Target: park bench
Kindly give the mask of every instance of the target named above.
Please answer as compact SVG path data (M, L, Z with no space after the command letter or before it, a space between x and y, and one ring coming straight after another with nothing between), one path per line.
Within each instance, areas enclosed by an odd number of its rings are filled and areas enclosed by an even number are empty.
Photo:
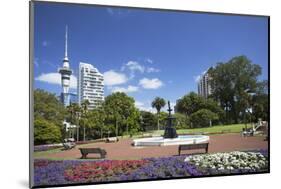
M194 144L187 144L179 145L178 151L179 155L181 155L181 151L186 150L202 149L205 149L205 152L208 153L208 147L209 143L198 143Z
M106 138L106 140L107 143L114 142L118 142L119 141L118 137L110 137Z
M79 148L80 151L82 155L81 159L85 159L86 158L88 154L92 153L93 154L100 154L100 158L103 158L104 159L106 155L107 154L105 150L100 148Z

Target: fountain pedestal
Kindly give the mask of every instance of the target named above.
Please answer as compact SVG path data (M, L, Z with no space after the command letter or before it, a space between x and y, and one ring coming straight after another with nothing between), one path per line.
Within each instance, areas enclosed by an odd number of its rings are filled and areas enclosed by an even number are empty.
M172 110L170 106L170 102L168 100L168 110L169 114L167 118L167 123L164 134L163 138L177 138L178 136L176 132L176 130L173 126L173 120L176 120L174 119L176 118L172 117L171 112Z
M178 136L176 132L176 129L174 128L168 128L168 127L165 129L164 136L162 137L167 138L177 138Z

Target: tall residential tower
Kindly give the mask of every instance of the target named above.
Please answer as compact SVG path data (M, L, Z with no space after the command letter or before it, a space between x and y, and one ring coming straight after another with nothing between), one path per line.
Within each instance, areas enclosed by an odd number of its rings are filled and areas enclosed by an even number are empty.
M205 98L209 98L207 97L212 94L212 90L210 82L210 78L211 79L207 71L205 74L204 72L204 74L200 76L200 78L198 82L198 94L203 97Z
M90 64L80 62L79 66L78 81L78 102L81 106L81 104L84 100L88 100L90 102L89 109L93 109L97 107L98 106L100 102L104 100L104 80L103 75L99 72L97 68Z
M68 106L70 102L69 90L70 82L70 77L72 73L72 70L70 69L68 55L68 29L66 25L65 40L65 55L63 61L63 66L61 69L60 67L58 71L61 75L61 81L62 87L61 98L61 102L65 105L63 106Z

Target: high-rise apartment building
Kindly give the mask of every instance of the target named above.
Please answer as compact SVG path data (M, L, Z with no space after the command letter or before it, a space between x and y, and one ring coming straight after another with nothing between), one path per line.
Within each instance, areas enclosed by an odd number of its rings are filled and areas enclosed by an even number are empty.
M200 76L200 78L198 82L198 94L203 97L205 98L209 98L207 97L212 94L212 90L210 82L211 79L209 74L207 73L209 72L205 72L204 74Z
M78 81L78 102L81 106L81 104L84 100L88 100L90 102L89 109L93 109L97 107L98 106L100 102L104 100L104 80L103 75L99 72L97 68L90 64L80 62L79 66Z

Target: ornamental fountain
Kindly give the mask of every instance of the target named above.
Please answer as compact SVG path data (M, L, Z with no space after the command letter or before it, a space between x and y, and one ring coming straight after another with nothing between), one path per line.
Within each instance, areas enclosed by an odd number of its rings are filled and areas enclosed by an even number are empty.
M170 106L170 102L168 100L168 110L167 110L169 113L167 119L166 117L167 122L164 133L164 135L160 137L152 137L148 138L134 139L132 144L134 145L132 146L162 146L173 145L188 144L201 143L209 141L209 136L203 135L178 135L175 128L173 123L174 123L176 118L171 115L172 110Z
M166 124L164 135L163 138L171 138L169 139L177 138L178 136L176 132L176 129L172 126L174 126L173 124L173 120L175 120L175 117L172 116L171 113L172 110L170 106L170 101L168 101L168 110L167 110L169 113L167 119L166 117L167 122L167 126Z

